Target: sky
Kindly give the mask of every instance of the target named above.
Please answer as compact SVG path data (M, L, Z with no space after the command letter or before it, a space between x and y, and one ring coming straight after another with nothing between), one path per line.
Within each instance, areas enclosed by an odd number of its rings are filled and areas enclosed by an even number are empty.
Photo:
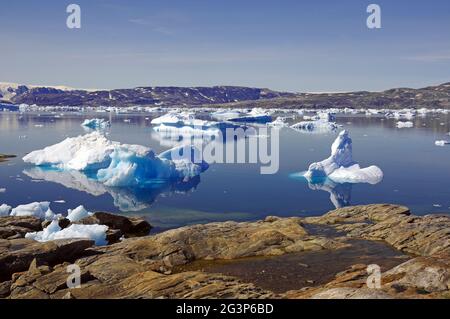
M0 0L0 81L42 85L63 85L80 88L104 89L143 86L198 86L233 85L270 88L276 90L296 92L332 92L365 90L376 91L397 87L422 87L450 81L450 0L415 1L411 0L320 0L312 1L290 0L135 0ZM367 6L376 2L381 8L382 29L369 29L366 24ZM81 6L81 29L68 29L66 8L71 2Z

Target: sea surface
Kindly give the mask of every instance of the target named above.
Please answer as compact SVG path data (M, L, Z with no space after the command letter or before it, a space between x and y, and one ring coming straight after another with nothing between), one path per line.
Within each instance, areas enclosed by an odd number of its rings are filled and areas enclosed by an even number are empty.
M392 203L406 205L417 215L450 212L450 146L439 147L434 144L436 140L448 139L450 117L444 114L431 114L413 119L414 128L396 129L396 120L378 116L350 115L339 115L336 122L349 131L353 142L353 157L362 167L377 165L384 171L384 179L378 184L336 184L327 180L321 184L311 185L304 179L298 177L298 173L307 170L310 163L322 160L329 156L331 146L339 131L321 134L299 132L285 127L279 131L280 140L279 171L272 175L261 175L259 164L214 164L198 178L189 183L159 185L153 189L139 189L107 188L94 182L79 174L41 170L23 162L21 158L27 153L59 142L66 138L88 133L80 124L87 118L104 118L113 122L107 134L110 139L124 143L145 145L154 149L156 153L170 149L172 142L154 131L150 120L162 114L144 114L28 113L0 112L0 153L17 155L17 157L0 164L0 204L5 203L13 207L36 201L50 201L53 212L63 213L82 204L90 211L101 211L144 216L159 230L199 223L230 220L243 221L258 220L270 215L285 216L305 216L320 215L339 206L379 203ZM302 118L292 118L292 123L298 122Z

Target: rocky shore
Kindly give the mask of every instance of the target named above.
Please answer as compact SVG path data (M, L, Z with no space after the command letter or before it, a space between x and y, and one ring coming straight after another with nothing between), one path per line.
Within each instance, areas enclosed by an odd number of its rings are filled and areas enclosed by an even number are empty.
M0 154L0 163L5 161L11 158L17 157L14 155L10 155Z
M391 205L370 205L344 208L332 211L320 217L288 218L269 217L262 221L241 223L229 222L189 226L149 236L150 225L142 219L121 217L99 212L79 222L108 225L109 246L97 246L91 241L83 239L58 240L42 243L22 238L26 232L42 230L42 222L32 217L0 217L0 298L72 298L76 299L93 298L349 298L450 298L450 217L437 215L413 216L407 207ZM369 289L366 283L368 277L367 266L373 261L379 262L382 269L380 289ZM74 263L81 268L81 289L67 289L67 266ZM319 267L322 260L330 277L319 275L327 280L308 279L325 269ZM282 277L296 275L288 290L283 289ZM346 262L327 262L330 257L345 256ZM280 286L266 285L268 279L275 283L279 277ZM269 265L279 262L283 265L280 269ZM60 225L67 227L67 221L61 220Z

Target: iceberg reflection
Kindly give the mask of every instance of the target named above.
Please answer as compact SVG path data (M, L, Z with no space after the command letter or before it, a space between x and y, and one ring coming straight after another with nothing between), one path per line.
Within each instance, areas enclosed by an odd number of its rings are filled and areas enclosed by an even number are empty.
M108 193L113 199L114 205L120 210L124 212L133 211L139 211L150 207L159 195L175 193L187 193L195 190L200 182L200 176L196 176L175 181L157 180L150 184L146 184L145 187L110 187L94 179L90 178L82 172L73 170L63 170L45 167L34 167L23 170L23 173L32 179L60 184L67 188L74 189L95 196L100 196Z

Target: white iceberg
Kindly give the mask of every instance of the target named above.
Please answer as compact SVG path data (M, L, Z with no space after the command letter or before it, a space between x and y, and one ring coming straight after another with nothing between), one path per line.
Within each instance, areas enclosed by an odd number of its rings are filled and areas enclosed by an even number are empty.
M336 131L339 127L340 126L333 122L329 122L328 120L320 119L322 120L307 121L303 121L295 124L290 127L293 129L301 132L314 133L327 133Z
M0 205L0 217L2 217L9 216L9 215L11 211L12 207L5 204L1 204L3 205Z
M57 221L55 219L49 226L42 231L38 232L33 232L25 234L25 238L35 240L40 242L44 242L61 239L89 239L95 241L95 244L99 246L107 244L106 237L106 233L108 229L108 226L102 225L82 225L74 224L62 230Z
M435 142L435 145L438 146L443 146L450 145L450 141L446 140L439 140Z
M53 213L50 208L50 202L35 202L28 204L24 205L20 205L13 209L12 210L10 216L33 216L43 220L53 220L59 216Z
M152 125L162 125L180 127L184 126L197 127L207 127L211 126L214 122L196 119L194 114L186 112L170 112L162 116L154 119L151 122Z
M71 221L72 222L77 222L86 217L88 217L92 215L92 213L87 211L82 205L72 210L69 209L67 219Z
M208 168L208 164L200 160L200 156L192 156L196 153L194 146L188 146L181 148L176 148L165 152L157 157L151 149L143 146L123 144L111 141L97 131L93 133L73 138L69 138L60 143L32 152L24 157L23 161L43 167L56 168L62 170L75 170L84 172L107 186L121 187L142 186L156 179L168 180L189 178L200 174ZM168 157L167 152L176 155L173 159Z
M81 125L81 126L92 129L104 129L109 127L110 126L110 122L105 120L106 119L93 118L95 119L86 119Z
M331 156L323 161L311 164L308 170L304 175L309 181L319 180L327 177L335 182L342 183L362 183L377 184L382 180L383 176L381 169L376 166L371 166L366 168L362 168L352 159L352 141L345 129L338 136L332 145L331 150Z
M268 111L260 108L255 108L250 111L251 112L245 113L240 113L239 115L230 117L226 120L233 122L255 123L265 124L273 121L272 120L271 112Z
M414 125L414 123L410 121L398 121L396 124L397 128L412 128Z
M268 127L269 126L277 128L287 127L288 125L287 118L285 117L278 117L272 122L268 123Z

